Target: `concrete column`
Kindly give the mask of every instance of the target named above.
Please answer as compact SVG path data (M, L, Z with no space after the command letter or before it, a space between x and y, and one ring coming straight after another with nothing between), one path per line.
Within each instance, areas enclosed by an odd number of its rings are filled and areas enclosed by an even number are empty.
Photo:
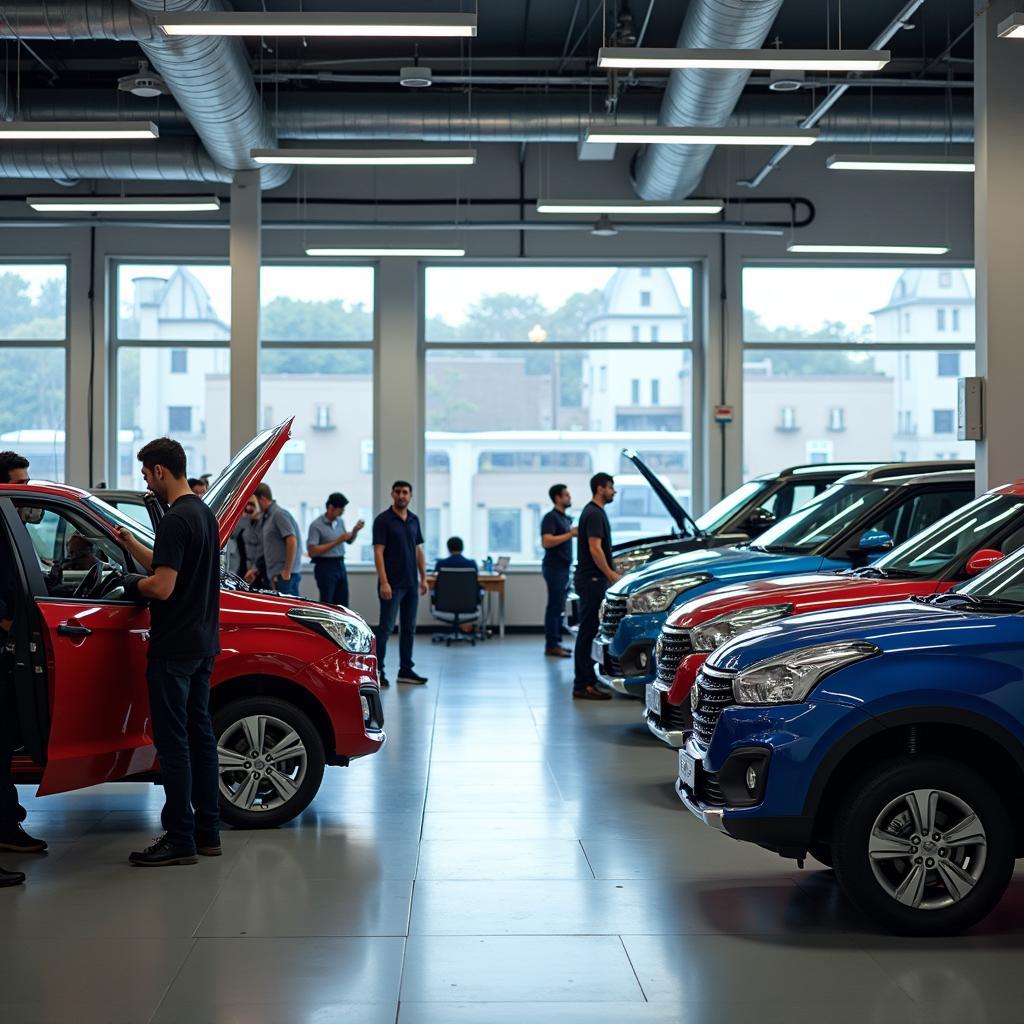
M230 450L233 455L257 433L260 427L260 278L261 256L261 192L259 171L236 172L231 188L229 257L231 269L230 410Z
M374 399L374 489L377 513L390 504L390 486L394 479L407 479L414 485L413 508L419 515L425 509L424 436L424 357L419 345L418 324L420 304L421 272L416 258L383 258L379 265L377 295L378 346Z
M1024 40L997 39L997 24L1019 8L1019 0L995 0L975 20L975 229L977 374L985 378L985 439L976 445L978 491L1024 476L1020 444L1020 383L1024 378L1024 347L1021 343L1021 264L1024 253L1024 207L1019 196L1024 169L1024 134L1020 129L1020 75L1024 53Z

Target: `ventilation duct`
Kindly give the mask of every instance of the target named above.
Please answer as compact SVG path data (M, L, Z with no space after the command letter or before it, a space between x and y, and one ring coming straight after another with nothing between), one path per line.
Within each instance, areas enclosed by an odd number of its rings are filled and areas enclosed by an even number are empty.
M690 0L676 46L689 49L711 48L728 49L761 47L782 4L782 0ZM671 72L662 103L659 123L668 126L718 127L728 122L750 74L747 70L733 71L686 69ZM638 163L635 179L636 193L645 200L684 199L698 187L714 147L685 145L658 145L648 147Z
M0 146L0 178L51 179L58 183L69 183L82 179L184 182L229 182L233 173L214 163L195 139L165 139L152 143L116 143L104 144L73 142L12 143Z

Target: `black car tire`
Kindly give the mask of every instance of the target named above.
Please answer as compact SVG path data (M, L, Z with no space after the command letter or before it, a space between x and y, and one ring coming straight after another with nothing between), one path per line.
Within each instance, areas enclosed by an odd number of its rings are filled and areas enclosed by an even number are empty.
M231 802L222 789L220 795L220 809L222 821L236 829L265 829L277 827L295 818L312 802L321 785L326 761L323 742L319 733L309 717L300 709L288 701L273 697L253 697L230 702L213 715L214 733L219 744L231 729L247 718L262 716L284 724L297 734L305 751L306 762L304 774L294 793L280 805L263 810L247 810Z
M831 847L828 844L819 842L812 842L809 847L809 853L821 864L828 868L833 868L833 856Z
M960 762L941 757L912 756L885 762L863 775L845 794L838 812L831 845L837 879L848 899L886 931L903 935L934 936L961 933L978 923L994 909L1009 885L1015 862L1015 833L1001 795L980 775ZM986 842L982 867L972 889L951 905L920 909L899 903L876 877L868 851L868 839L877 820L901 795L921 790L938 790L963 802L976 816L984 830Z

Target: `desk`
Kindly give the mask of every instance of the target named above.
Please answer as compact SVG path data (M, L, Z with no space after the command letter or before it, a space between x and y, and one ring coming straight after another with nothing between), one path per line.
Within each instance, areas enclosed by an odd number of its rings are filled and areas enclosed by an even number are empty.
M498 619L497 624L499 636L503 638L505 634L506 622L506 575L499 573L486 574L482 573L477 576L480 587L484 592L484 625L494 625L493 604L493 594L498 596ZM433 589L436 579L436 574L430 572L427 576L428 586Z

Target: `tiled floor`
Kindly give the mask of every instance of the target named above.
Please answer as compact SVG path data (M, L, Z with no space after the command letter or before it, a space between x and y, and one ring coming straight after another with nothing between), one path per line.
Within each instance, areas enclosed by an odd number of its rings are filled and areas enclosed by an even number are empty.
M128 868L124 857L158 831L159 789L119 785L35 801L29 795L31 829L52 841L46 858L0 858L29 872L26 888L0 891L0 1022L47 1024L520 1024L810 1024L1016 1024L1024 1020L1024 876L983 931L964 939L923 942L878 937L865 928L839 896L830 873L810 868L801 874L789 863L705 830L686 814L671 791L675 756L646 735L636 702L573 705L568 696L570 664L542 659L538 639L518 638L448 652L421 642L419 667L432 677L428 688L394 688L384 694L389 741L381 755L327 774L322 792L302 820L275 832L225 834L225 857L192 867L147 871Z

